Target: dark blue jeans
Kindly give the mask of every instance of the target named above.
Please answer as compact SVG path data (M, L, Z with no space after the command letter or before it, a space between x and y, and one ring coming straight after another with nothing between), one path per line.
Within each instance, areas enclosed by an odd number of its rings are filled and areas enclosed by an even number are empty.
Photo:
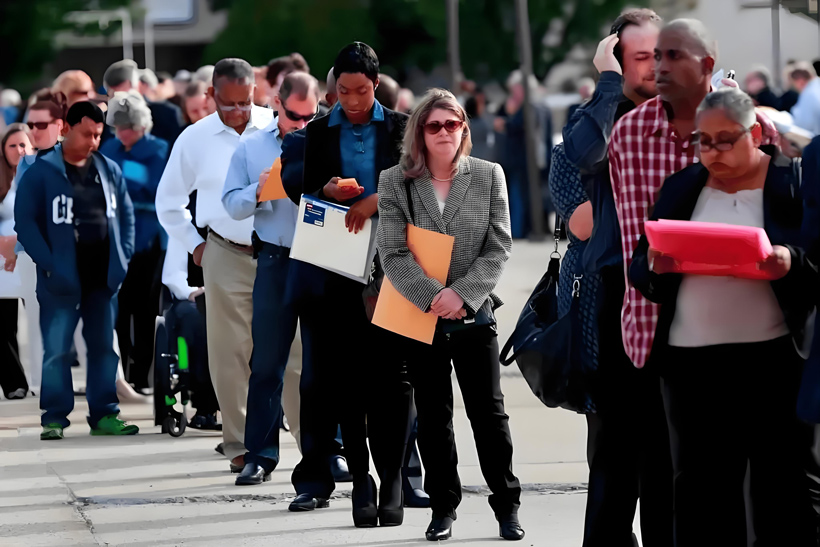
M251 362L245 431L246 463L255 463L262 466L268 471L273 471L279 460L279 427L282 411L281 402L285 371L297 324L297 317L294 306L287 302L287 281L290 264L289 249L272 244L264 243L258 257L256 275L253 292L253 308L252 331L254 347Z
M41 425L56 423L66 427L70 425L68 418L74 407L71 365L75 358L73 350L73 338L79 319L83 320L83 334L87 347L87 375L86 396L89 407L89 423L93 427L105 416L119 414L118 401L115 382L119 359L114 349L113 337L115 317L115 296L106 288L87 291L82 297L79 306L68 306L57 302L42 293L38 297L40 305L40 320L44 349L40 407L42 411Z

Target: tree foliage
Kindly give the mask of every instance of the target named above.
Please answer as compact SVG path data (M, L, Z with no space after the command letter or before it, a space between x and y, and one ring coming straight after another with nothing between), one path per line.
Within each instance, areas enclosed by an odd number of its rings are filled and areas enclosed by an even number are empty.
M130 5L130 0L0 0L0 31L5 49L0 58L0 82L9 85L24 86L41 75L46 64L53 60L56 54L55 37L59 32L71 30L80 34L111 34L119 28L119 24L113 24L105 29L100 29L98 25L80 25L66 21L65 17L69 12L95 9L102 10L111 10Z
M365 41L376 48L385 71L401 77L412 67L428 70L447 61L447 25L445 0L272 0L210 0L213 9L228 9L228 25L206 50L203 62L211 63L226 56L239 56L258 66L275 57L297 51L305 56L316 76L324 76L339 49L353 40ZM529 0L529 9L535 73L543 77L553 64L561 61L575 43L596 43L602 32L626 4L628 0ZM514 0L459 0L460 48L462 68L467 78L482 80L501 77L518 66Z

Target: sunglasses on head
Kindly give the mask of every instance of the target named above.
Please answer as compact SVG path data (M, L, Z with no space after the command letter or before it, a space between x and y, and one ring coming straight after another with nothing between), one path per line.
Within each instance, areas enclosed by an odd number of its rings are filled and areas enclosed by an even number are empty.
M45 130L55 121L45 122L32 122L30 121L25 124L32 130L36 129L41 130Z
M292 121L297 122L301 121L308 122L312 121L317 115L318 111L312 114L303 116L293 112L288 109L282 105L282 110L287 118Z
M464 122L460 120L448 120L444 122L432 121L424 124L424 130L429 134L434 135L439 133L443 127L448 133L454 133L463 127Z

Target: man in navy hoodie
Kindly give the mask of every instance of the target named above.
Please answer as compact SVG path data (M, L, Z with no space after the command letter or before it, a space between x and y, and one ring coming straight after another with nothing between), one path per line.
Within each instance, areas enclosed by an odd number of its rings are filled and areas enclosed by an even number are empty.
M63 143L44 155L27 170L19 186L15 206L15 229L22 244L37 266L37 295L41 310L40 321L44 346L43 368L40 405L42 413L42 440L63 439L63 428L70 426L68 417L74 406L71 371L73 334L81 317L83 321L83 334L88 348L87 397L90 415L88 419L92 435L134 435L139 429L120 420L115 384L118 360L113 341L116 295L123 280L134 248L134 212L121 171L117 165L97 152L104 123L104 114L94 103L83 101L74 104L67 113L68 132Z

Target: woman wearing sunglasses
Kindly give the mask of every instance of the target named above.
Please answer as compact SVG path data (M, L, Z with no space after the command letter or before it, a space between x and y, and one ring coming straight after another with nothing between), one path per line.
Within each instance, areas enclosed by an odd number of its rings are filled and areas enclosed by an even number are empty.
M517 516L521 487L512 470L512 442L500 384L499 350L493 310L502 304L493 292L511 252L510 220L505 179L501 166L468 156L472 146L466 113L449 91L434 88L421 100L407 124L400 165L383 172L380 177L378 247L385 274L404 297L423 311L439 316L433 345L414 343L408 366L418 411L418 442L427 473L425 483L434 515L425 535L430 542L449 538L461 496L453 423L453 400L451 372L454 367L473 431L482 472L492 493L488 500L500 525L500 536L511 541L525 537ZM454 248L446 286L426 276L407 247L405 227L409 222L420 228L454 236Z
M785 157L770 157L759 149L762 136L751 98L738 89L725 88L708 95L698 109L697 126L701 161L666 179L651 218L700 221L764 228L774 249L757 267L771 280L677 274L673 259L650 249L646 237L642 237L629 271L632 282L647 298L662 305L653 350L661 355L664 395L672 443L676 546L703 545L703 530L709 530L711 545L746 546L746 513L743 490L748 461L750 469L754 532L760 545L817 545L806 477L802 468L801 426L796 415L796 402L801 375L806 323L814 301L809 295L816 284L816 268L806 261L800 242L802 207L798 168Z

